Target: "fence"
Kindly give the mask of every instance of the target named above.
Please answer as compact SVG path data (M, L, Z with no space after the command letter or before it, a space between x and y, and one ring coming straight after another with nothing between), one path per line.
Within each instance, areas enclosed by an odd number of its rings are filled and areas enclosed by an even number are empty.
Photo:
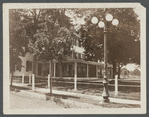
M94 85L103 85L103 79L101 78L78 78L76 82L78 83L75 83L75 81L74 77L65 77L61 78L55 77L57 78L51 78L54 79L52 82L65 83L70 83L74 84L74 88L77 89L77 86L75 85L79 84ZM118 78L116 75L115 79L109 79L109 83L108 86L111 86L115 88L115 96L119 95L118 94L119 87L129 87L140 88L140 79L118 79ZM46 82L46 85L47 83L49 89L50 85L50 75L47 75L49 76L44 79L46 80L44 80L41 77L39 83L36 82L36 84L35 81L35 77L33 73L32 75L30 74L28 79L29 81L27 82L31 85L32 83L32 90L35 91L35 84L38 85L43 84ZM24 84L25 79L24 74L22 74L22 78L18 78L22 80L22 84ZM41 82L42 80L44 81L42 82Z

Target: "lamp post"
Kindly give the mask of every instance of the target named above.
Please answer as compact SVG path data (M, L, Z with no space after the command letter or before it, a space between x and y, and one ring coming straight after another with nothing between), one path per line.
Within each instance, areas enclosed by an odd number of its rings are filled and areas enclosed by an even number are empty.
M104 23L103 21L99 21L99 24L98 22L98 18L94 17L93 17L91 21L93 24L97 24L97 22L99 27L104 29L104 70L103 85L103 95L102 93L103 99L103 103L108 103L111 101L107 98L109 97L108 89L108 85L107 70L107 36L106 38L107 34L107 21L108 21L110 22L111 20L113 25L118 25L119 21L117 19L113 19L113 16L111 14L107 14L105 18L107 19L105 20L108 20Z

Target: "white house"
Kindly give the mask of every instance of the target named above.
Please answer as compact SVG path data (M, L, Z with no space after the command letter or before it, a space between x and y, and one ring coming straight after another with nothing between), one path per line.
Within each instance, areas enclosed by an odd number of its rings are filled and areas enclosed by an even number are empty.
M72 56L69 56L67 60L67 62L63 62L62 65L63 78L64 77L74 77L75 75L79 78L82 77L87 78L92 77L96 78L103 77L104 68L104 64L103 62L99 62L87 61L83 60L85 57L83 53L84 52L84 48L82 46L81 42L78 41L78 39L74 39L73 46L74 52L72 52ZM57 61L55 60L51 63L50 61L48 62L37 61L36 64L36 72L35 76L43 78L43 77L47 77L49 73L50 66L53 66L51 67L55 69L52 70L53 77L59 77L59 65ZM19 70L16 65L15 70L13 76L22 76L23 72L25 76L29 76L29 74L32 74L33 68L32 62L33 60L33 56L29 53L27 53L25 57L20 57L22 61L22 68ZM112 78L112 70L113 70L111 65L108 65L108 77L111 78Z

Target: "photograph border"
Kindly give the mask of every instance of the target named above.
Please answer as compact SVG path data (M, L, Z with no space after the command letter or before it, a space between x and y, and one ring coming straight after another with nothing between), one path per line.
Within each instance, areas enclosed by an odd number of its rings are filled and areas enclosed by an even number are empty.
M147 101L146 100L146 91L147 93L146 86L146 38L146 8L145 8L139 3L47 3L4 3L3 6L3 107L4 111L2 111L6 114L145 114L146 112ZM25 110L27 109L10 109L10 104L9 85L9 32L9 9L38 8L100 8L127 8L138 7L140 8L142 13L141 16L140 28L141 52L141 57L140 55L141 63L141 108L120 108L122 109L116 108L105 108L98 110L100 109L61 109L54 109L52 110L46 109L38 111L35 109Z

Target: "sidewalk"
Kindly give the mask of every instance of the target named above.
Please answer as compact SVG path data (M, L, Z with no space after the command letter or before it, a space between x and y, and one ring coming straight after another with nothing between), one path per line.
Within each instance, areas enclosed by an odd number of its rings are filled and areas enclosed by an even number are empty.
M96 96L84 94L81 94L74 91L75 92L70 92L62 91L52 90L53 95L54 94L63 95L67 95L76 97L81 98L79 97L84 98L82 97L88 98L95 101L99 101L98 102L102 100L104 98L101 96ZM37 96L40 97L45 98L45 94L50 93L49 87L48 89L44 88L41 88L35 87L35 92L33 92L30 90L31 91L27 90L26 90L22 92L27 92ZM125 104L133 104L137 105L136 104L138 105L139 104L140 106L141 102L141 101L130 100L124 99L113 98L109 97L110 101L111 102ZM23 84L23 85L20 83L13 83L13 86L18 86L31 89L33 88L30 86L27 85L29 84Z

